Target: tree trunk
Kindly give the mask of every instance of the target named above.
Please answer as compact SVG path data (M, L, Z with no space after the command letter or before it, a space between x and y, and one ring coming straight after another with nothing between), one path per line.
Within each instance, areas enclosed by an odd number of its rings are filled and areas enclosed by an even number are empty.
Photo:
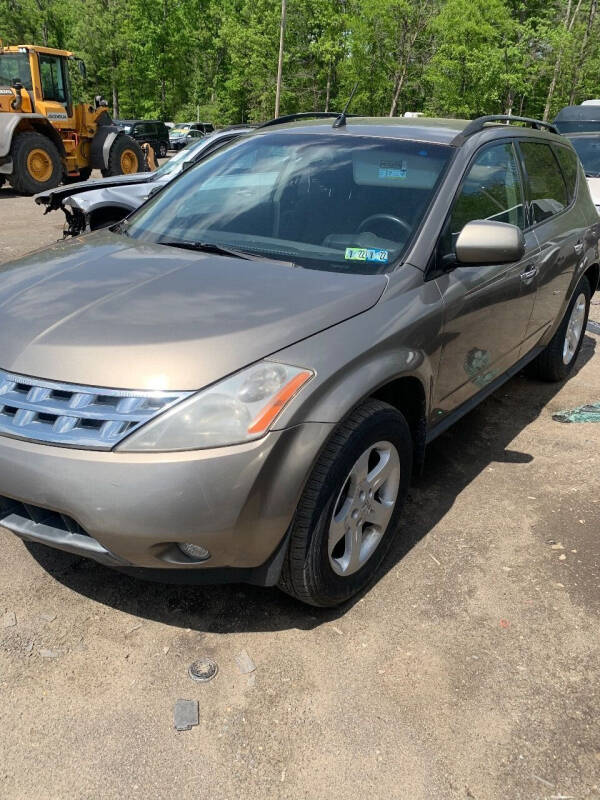
M118 119L120 115L119 112L119 103L118 88L113 78L112 91L112 117Z
M329 62L328 71L326 89L325 112L329 112L329 108L331 93L332 66Z
M396 113L398 106L398 100L404 84L407 68L407 62L405 61L401 74L397 78L395 84L395 88L392 102L389 114L389 117L394 117Z
M275 111L274 115L276 119L279 116L281 92L282 72L284 45L286 17L286 0L282 0L281 7L280 34L279 51L277 77L276 88Z
M584 36L582 42L579 55L573 75L571 91L569 101L569 105L575 104L575 97L580 76L586 54L590 33L594 23L597 10L597 0L591 0L587 24Z
M542 120L547 121L549 116L551 106L561 66L564 47L564 42L558 52L552 78L548 92L546 103ZM579 0L572 16L571 15L572 0L568 0L568 2L563 26L566 33L571 31L575 20L578 14L582 1L583 0Z

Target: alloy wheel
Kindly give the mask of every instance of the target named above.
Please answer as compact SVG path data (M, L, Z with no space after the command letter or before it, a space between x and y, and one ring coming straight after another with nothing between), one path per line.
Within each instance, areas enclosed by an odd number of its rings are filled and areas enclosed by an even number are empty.
M573 306L567 327L563 347L563 362L566 366L571 362L577 350L582 335L586 311L586 297L582 291L577 298Z
M345 578L361 569L378 547L392 516L398 495L400 483L400 458L396 448L390 441L380 441L368 447L356 461L346 478L336 500L329 528L328 545L329 562L335 573Z

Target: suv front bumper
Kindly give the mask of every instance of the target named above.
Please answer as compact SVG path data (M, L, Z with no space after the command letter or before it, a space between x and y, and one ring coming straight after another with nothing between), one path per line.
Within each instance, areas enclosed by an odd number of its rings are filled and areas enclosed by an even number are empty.
M246 570L253 582L273 583L273 569L263 581L261 568L272 560L284 538L311 467L333 426L325 423L309 423L270 433L261 439L244 445L189 452L138 454L71 449L0 437L0 524L20 537L84 556L127 571L142 569L148 577L167 577L167 571L176 570L179 577L195 582L202 572L207 580L244 580ZM205 562L193 561L177 548L177 543L195 543L207 549L211 555Z

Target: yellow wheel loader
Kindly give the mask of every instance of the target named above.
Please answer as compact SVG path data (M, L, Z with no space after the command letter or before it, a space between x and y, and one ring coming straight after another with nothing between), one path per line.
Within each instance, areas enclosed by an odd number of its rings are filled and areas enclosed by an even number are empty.
M85 77L85 64L70 52L46 47L27 45L4 47L0 41L0 186L6 178L17 192L31 195L58 186L62 181L87 180L93 168L100 169L105 176L134 173L146 170L140 144L113 125L105 100L97 96L93 105L73 102L68 66L77 62L81 76Z

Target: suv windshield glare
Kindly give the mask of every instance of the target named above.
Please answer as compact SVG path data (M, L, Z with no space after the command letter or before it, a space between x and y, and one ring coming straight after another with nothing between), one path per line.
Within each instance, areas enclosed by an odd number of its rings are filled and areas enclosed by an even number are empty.
M237 142L183 174L129 219L128 235L143 242L178 241L211 243L290 261L304 267L359 273L383 272L400 257L425 214L450 155L450 147L430 143L335 134L320 135L283 133L266 133Z

